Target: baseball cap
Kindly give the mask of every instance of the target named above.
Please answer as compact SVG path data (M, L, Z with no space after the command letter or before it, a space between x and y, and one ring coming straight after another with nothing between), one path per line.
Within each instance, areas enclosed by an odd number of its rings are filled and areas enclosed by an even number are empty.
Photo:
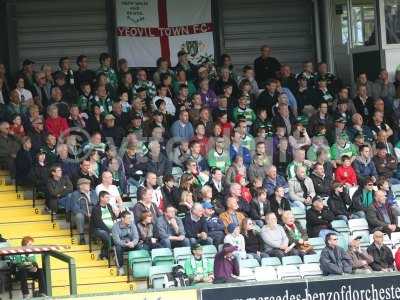
M208 202L203 202L202 205L203 208L206 209L213 209L214 207L212 203Z

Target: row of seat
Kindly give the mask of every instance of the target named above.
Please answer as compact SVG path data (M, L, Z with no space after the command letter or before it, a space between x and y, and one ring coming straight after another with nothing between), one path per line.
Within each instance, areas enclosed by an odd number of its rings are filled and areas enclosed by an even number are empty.
M262 266L254 268L240 268L240 275L239 279L249 281L257 281L261 282L266 281L307 278L318 277L323 276L319 263L307 263L309 264L291 265L280 265L275 268L271 266Z

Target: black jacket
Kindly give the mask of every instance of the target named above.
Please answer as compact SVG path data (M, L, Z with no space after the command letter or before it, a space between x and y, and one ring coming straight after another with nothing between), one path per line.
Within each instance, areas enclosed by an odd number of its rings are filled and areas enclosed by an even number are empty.
M28 151L22 148L18 151L15 161L16 175L16 180L17 184L24 185L28 185L32 184L33 178L33 155L32 151Z
M338 215L342 215L349 216L351 213L347 206L350 206L352 202L351 201L349 194L347 192L343 191L342 193L338 194L332 192L331 195L328 200L328 206L329 208L335 216L336 218Z
M292 113L290 111L289 115L289 119L291 126L291 128L290 133L283 118L279 113L274 116L272 120L272 123L274 127L275 128L279 126L279 127L283 127L286 129L286 133L289 135L291 135L293 130L293 126L296 122L296 120Z
M278 101L276 92L275 94L271 96L268 92L267 90L264 90L259 96L256 100L255 106L256 110L260 109L262 108L267 110L267 112L268 116L272 116L272 108L277 102Z
M322 211L321 212L317 211L312 207L312 208L308 209L306 213L307 229L307 230L309 237L317 237L319 236L319 232L323 229L332 229L331 223L334 219L335 218L333 214L328 208L329 207L324 207Z
M245 241L245 249L247 253L257 253L257 251L262 252L263 250L263 241L259 233L256 232L252 230L250 231L248 231L247 235L245 234L243 234Z
M325 197L329 196L331 190L331 186L332 180L331 182L331 177L327 176L324 176L324 178L322 178L313 173L309 176L312 180L314 187L316 195L323 197Z
M369 206L366 210L366 216L369 226L371 232L378 231L376 230L384 231L388 231L388 230L387 226L391 224L397 224L397 218L396 218L388 204L385 204L384 209L386 209L388 215L390 220L390 224L387 224L384 219L384 217L381 211L378 207L377 203L374 202L373 204Z
M282 198L280 204L277 201L274 194L273 194L270 199L270 205L271 211L275 213L277 217L278 216L279 216L278 210L280 209L284 211L291 210L290 204L288 200L286 198Z
M264 203L263 207L263 211L261 215L260 212L260 206L259 202L255 199L253 199L250 203L250 213L249 217L254 220L261 220L261 217L266 215L267 213L271 212L271 209L270 204L268 200Z
M375 243L372 243L367 249L367 253L373 257L373 261L370 265L373 270L376 271L380 271L387 268L393 269L393 264L394 260L392 252L386 245L382 245L382 246L379 250Z
M101 207L99 203L93 208L90 220L90 228L92 232L96 229L104 230L105 231L109 233L111 233L111 231L105 224L102 219ZM111 207L108 203L107 206L113 220L117 219Z

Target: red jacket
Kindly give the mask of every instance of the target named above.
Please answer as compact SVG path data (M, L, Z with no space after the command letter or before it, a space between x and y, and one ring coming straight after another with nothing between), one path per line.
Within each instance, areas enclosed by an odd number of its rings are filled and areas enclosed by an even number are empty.
M347 167L343 166L339 166L336 170L335 175L336 181L343 184L357 185L357 179L355 171L352 166Z
M395 265L397 270L400 271L400 249L399 247L395 254Z
M49 133L53 135L58 139L58 138L64 131L64 135L66 135L66 133L65 131L69 129L69 127L66 119L62 117L52 118L48 117L45 122L45 126L48 132Z

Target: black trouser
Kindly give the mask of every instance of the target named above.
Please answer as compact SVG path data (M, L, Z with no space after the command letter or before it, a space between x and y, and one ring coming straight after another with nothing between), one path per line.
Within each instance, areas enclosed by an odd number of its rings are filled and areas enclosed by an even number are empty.
M29 290L27 280L29 279L38 280L39 286L39 293L40 293L44 294L46 291L45 286L45 282L44 273L42 269L38 268L36 272L32 272L28 269L24 268L17 271L17 278L20 280L21 284L21 290L23 295L25 295L29 294Z

